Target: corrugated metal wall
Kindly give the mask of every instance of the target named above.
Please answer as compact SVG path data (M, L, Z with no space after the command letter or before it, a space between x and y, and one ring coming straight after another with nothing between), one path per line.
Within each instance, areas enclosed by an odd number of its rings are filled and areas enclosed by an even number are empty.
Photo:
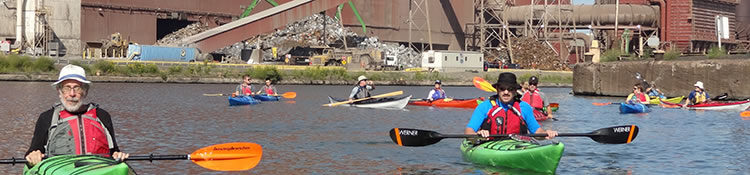
M734 42L735 27L736 23L735 18L735 4L731 4L719 2L713 2L702 0L695 0L693 3L693 13L694 17L693 22L693 27L692 40L707 41L717 42L716 27L715 16L718 15L725 16L729 18L730 39L724 40L723 38L721 42L725 42L729 43Z
M380 40L395 42L409 42L409 25L407 21L409 16L409 1L400 0L396 1L382 1L352 0L368 27L367 34L363 32L359 22L348 5L344 6L342 14L344 19L343 23L353 31L361 35L378 36ZM156 22L157 16L153 14L133 14L127 11L104 10L100 11L96 8L83 8L82 13L82 38L84 42L108 38L111 33L120 32L126 39L143 44L153 44L156 40ZM433 43L446 49L460 50L464 43L465 37L463 31L467 23L473 23L473 2L465 0L431 0L429 2L430 21ZM132 7L137 8L157 8L171 10L205 12L221 14L231 14L238 17L246 7L251 4L252 0L219 0L215 1L195 0L82 0L83 4L90 4ZM412 39L416 42L428 43L426 23L427 18L416 13L414 20L422 29L414 29L412 33ZM268 2L261 1L254 9L252 14L259 12L272 7ZM335 9L330 9L326 13L332 17L335 13ZM282 4L292 0L276 0L277 3Z
M239 16L244 9L240 7L246 7L253 1L245 0L217 0L213 1L197 0L160 0L156 1L148 0L81 0L81 39L83 43L91 41L97 41L108 38L113 33L120 32L125 39L130 41L142 44L154 44L157 39L156 34L156 18L171 18L171 16L164 17L164 13L156 12L156 8L163 11L186 12L208 14L204 20L214 21L219 19L210 18L211 14L224 17L229 16ZM263 1L258 7L269 7L271 6ZM289 0L277 0L277 2L286 2ZM188 20L196 21L199 19L185 19ZM222 19L227 21L232 19Z
M741 0L740 5L739 4L736 8L737 21L737 25L736 29L737 31L737 38L741 40L750 40L750 0Z

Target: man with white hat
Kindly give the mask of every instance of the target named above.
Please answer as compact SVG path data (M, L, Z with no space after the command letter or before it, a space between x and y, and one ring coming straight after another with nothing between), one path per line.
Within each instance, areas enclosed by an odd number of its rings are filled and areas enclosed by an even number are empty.
M25 158L27 160L30 167L40 162L44 156L64 155L77 154L75 155L88 154L93 154L109 156L117 160L123 160L130 155L119 151L115 138L114 129L109 113L97 106L99 105L92 103L84 104L83 100L87 97L91 82L86 79L85 70L79 66L73 65L67 65L61 69L58 80L52 84L56 89L59 95L60 103L56 104L50 109L42 113L37 120L32 141Z
M351 92L349 96L350 101L355 99L366 98L371 96L370 91L374 90L374 86L372 81L368 80L366 76L362 75L358 77L358 81L357 86L354 87Z
M710 97L708 93L704 90L704 85L701 81L697 81L694 85L695 89L691 91L684 105L693 105L703 103L709 101L710 101Z

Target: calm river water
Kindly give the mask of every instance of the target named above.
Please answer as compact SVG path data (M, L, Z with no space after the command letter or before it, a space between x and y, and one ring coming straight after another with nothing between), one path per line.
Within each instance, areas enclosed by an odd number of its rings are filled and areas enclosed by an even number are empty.
M403 110L383 110L342 107L322 107L328 96L343 97L349 94L351 86L277 86L281 92L293 91L299 93L296 99L265 103L252 106L229 107L226 97L205 97L203 93L228 93L236 85L224 84L160 84L94 83L88 101L99 103L101 108L109 111L113 117L117 139L122 150L132 154L188 154L202 147L226 142L253 142L264 146L261 163L250 171L229 173L215 172L200 167L188 161L130 161L139 174L411 174L483 174L491 171L463 161L459 149L459 139L445 139L436 144L424 147L400 147L391 142L387 132L393 127L418 128L432 130L444 133L462 133L472 111L465 109L408 106ZM599 144L586 137L562 137L555 139L566 144L564 155L557 170L557 174L748 174L750 170L750 118L743 119L737 111L695 111L656 108L650 113L643 115L618 114L618 106L593 106L592 102L620 102L621 98L571 96L569 88L543 88L551 102L561 103L556 116L561 120L543 122L543 127L561 132L589 132L600 128L618 125L635 124L641 128L639 134L632 144L611 145ZM38 115L59 100L48 82L0 82L0 127L3 133L0 137L0 158L21 157L28 147ZM430 86L378 86L374 94L401 90L418 98L425 98ZM473 87L446 87L449 96L464 98L490 95ZM20 174L22 166L0 165L1 174ZM532 172L512 170L492 170L502 172L527 174Z

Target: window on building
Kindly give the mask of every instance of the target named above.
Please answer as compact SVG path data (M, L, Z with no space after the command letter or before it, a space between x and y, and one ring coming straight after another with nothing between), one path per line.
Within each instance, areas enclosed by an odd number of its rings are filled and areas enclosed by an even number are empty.
M428 63L435 63L435 57L433 56L429 56L428 59Z

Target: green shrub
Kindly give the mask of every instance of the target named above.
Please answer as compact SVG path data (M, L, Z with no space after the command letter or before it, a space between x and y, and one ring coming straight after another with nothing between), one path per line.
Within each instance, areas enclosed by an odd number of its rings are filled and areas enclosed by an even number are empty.
M619 56L623 53L618 49L611 49L606 51L605 51L601 58L600 62L606 62L617 61Z
M54 63L55 65L55 61L48 57L40 57L33 62L32 67L33 72L50 72L55 70Z
M168 75L175 75L182 74L183 72L183 66L171 66L173 67L169 67L167 71Z
M101 61L97 61L94 65L94 68L100 72L105 74L110 73L115 73L116 71L116 67L114 63L110 61L104 60L99 60Z
M273 82L277 82L281 80L282 80L282 76L276 68L272 66L258 66L251 68L247 69L246 74L251 76L252 78L257 79L262 79L260 80L269 79L273 81Z
M726 56L727 52L725 49L717 47L711 47L708 52L707 55L708 59L713 59L718 58L724 56Z
M79 66L83 68L87 74L91 75L92 74L91 70L92 71L91 67L89 65L81 63L80 61L74 60L75 61L70 61L70 64Z
M671 49L667 50L664 54L664 57L662 57L666 60L672 60L677 58L682 54L676 49Z

